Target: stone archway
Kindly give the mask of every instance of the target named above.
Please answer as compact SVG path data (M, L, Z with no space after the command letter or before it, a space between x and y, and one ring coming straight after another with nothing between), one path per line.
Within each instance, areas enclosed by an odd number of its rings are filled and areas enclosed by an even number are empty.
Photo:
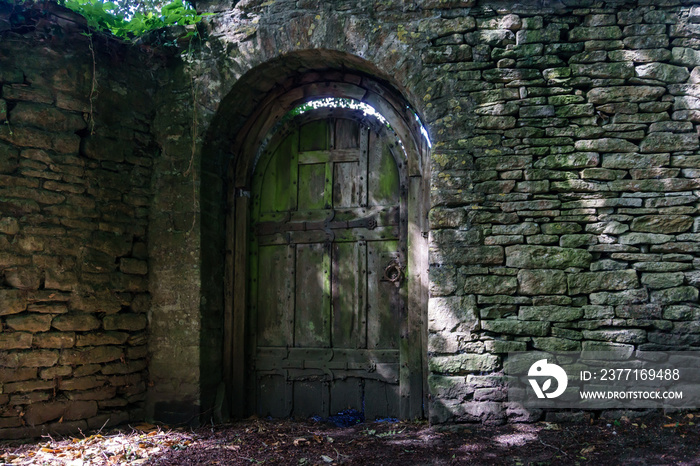
M260 147L266 145L275 135L274 126L290 110L303 103L316 98L333 97L354 99L369 104L386 118L404 148L406 155L406 182L404 187L406 202L406 286L407 330L398 343L403 349L400 362L401 370L400 416L404 418L425 417L426 375L427 270L428 266L426 224L429 177L427 159L428 147L420 132L420 126L415 114L403 99L385 84L359 73L324 71L306 73L294 76L272 90L259 102L255 110L238 132L229 149L232 153L228 174L229 211L226 227L226 259L224 335L224 379L234 417L239 417L251 412L245 389L247 372L246 364L247 310L250 302L247 263L250 228L251 206L250 194L254 170Z

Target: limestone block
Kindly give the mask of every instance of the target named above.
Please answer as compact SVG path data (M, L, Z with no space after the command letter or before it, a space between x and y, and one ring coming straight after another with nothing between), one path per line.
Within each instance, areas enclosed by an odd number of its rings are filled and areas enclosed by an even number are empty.
M57 349L74 347L75 343L75 334L71 332L47 332L45 333L39 333L34 336L33 345L40 348L55 348Z
M101 321L91 314L81 313L69 313L71 314L66 314L55 317L52 323L53 327L61 331L89 331L97 329L101 326Z
M651 63L635 67L635 73L637 77L662 81L668 83L683 83L687 81L690 75L690 74L686 67L675 66L664 63Z
M566 294L566 277L564 272L560 270L545 269L539 270L533 270L523 269L518 272L517 278L519 285L519 292L526 295L533 295Z
M510 319L497 319L495 320L483 320L481 324L482 330L484 330L496 333L523 336L546 336L550 327L550 323L546 321L525 321Z
M692 286L680 286L682 287L669 288L661 290L653 291L652 292L650 297L651 303L670 304L678 303L686 301L696 303L698 299L699 292L697 288Z
M10 328L16 331L25 331L35 333L49 331L53 317L54 316L46 314L24 314L20 315L15 315L11 316L6 319L6 325Z
M700 147L697 134L689 133L654 132L652 132L640 143L639 149L641 153L658 152L666 152L694 150Z
M589 252L579 249L565 248L550 246L518 245L506 247L506 266L511 267L529 269L565 269L569 267L580 267L587 268L590 264L592 257Z
M429 370L434 373L449 374L464 374L472 372L490 372L497 369L500 362L500 358L496 356L488 354L457 354L457 355L433 357L429 359Z
M674 273L646 273L642 274L641 283L653 289L658 289L676 287L683 284L684 278L685 278L683 272L676 272Z
M579 307L572 307L552 305L545 305L541 306L521 306L519 315L520 319L525 320L555 322L567 322L574 321L581 318L583 315L583 310Z
M23 332L4 332L0 334L0 350L20 349L24 349L32 347L32 334Z
M429 300L428 316L429 320L428 325L430 331L461 331L461 332L474 330L478 328L479 322L476 312L476 300L474 296L451 296L453 297L433 298Z
M464 278L464 292L468 294L479 294L486 295L503 294L507 295L515 293L517 289L517 281L515 277L508 276L488 275L475 275L473 276L468 276Z

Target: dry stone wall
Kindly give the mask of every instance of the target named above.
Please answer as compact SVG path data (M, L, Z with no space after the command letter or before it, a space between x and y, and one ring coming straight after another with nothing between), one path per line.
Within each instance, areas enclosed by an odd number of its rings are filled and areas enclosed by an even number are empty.
M151 88L140 77L149 67L126 48L95 34L86 38L82 19L50 4L27 9L11 10L5 2L0 5L0 439L37 436L49 432L75 432L142 418L147 379L147 314L149 310L147 242L152 157L157 154L149 137Z
M462 16L443 22L452 26L435 37L423 57L442 75L453 94L441 97L449 111L433 123L436 133L460 136L434 151L431 222L431 296L429 312L430 387L433 395L431 420L496 422L536 419L543 414L508 403L500 378L504 352L532 350L555 351L608 350L628 355L637 350L695 350L700 344L698 288L700 281L700 220L697 209L700 192L700 160L697 124L700 120L700 7L672 2L641 2L624 6L598 3L558 14L515 8L491 15ZM552 420L563 414L547 413Z
M700 193L700 6L684 0L592 1L534 1L439 0L348 2L246 0L229 4L201 1L197 7L211 11L183 61L176 53L166 61L147 47L124 47L97 35L85 37L78 17L43 4L19 16L15 10L0 10L0 437L33 436L48 430L71 430L149 417L181 423L226 414L224 323L226 212L230 198L227 176L236 138L258 103L280 83L298 82L315 71L368 75L401 93L421 116L432 139L429 213L430 297L425 321L430 418L433 422L504 422L563 417L561 413L527 411L508 402L502 383L503 358L507 351L605 349L626 354L638 350L699 348L700 222L697 210Z

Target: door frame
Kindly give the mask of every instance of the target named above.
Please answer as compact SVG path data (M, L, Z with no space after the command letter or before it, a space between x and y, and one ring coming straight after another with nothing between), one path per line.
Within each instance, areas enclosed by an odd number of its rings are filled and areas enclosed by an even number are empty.
M399 95L387 87L368 77L347 73L328 72L306 74L276 88L263 99L237 136L231 150L233 154L227 172L227 202L224 304L224 334L223 357L226 396L233 418L243 418L253 412L246 399L246 317L249 304L248 289L248 238L251 205L250 192L253 172L259 155L274 137L277 123L291 110L306 102L327 97L351 98L369 104L385 117L403 146L407 157L407 291L408 335L401 339L401 377L400 410L402 419L428 418L427 355L428 249L429 165L428 161L429 149L427 141L422 137L420 123L416 115Z

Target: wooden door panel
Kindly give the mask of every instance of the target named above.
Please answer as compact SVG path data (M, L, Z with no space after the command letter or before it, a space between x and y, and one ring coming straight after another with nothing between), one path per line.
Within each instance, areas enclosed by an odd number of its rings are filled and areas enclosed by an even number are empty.
M331 321L330 310L330 256L327 245L322 243L312 243L310 244L299 244L295 247L297 252L296 263L296 284L295 305L294 346L301 347L325 348L330 347L330 327Z
M258 406L257 410L258 414L264 417L270 416L277 418L287 417L291 415L292 407L292 401L290 395L291 389L284 375L276 374L268 374L262 373L257 378L257 394Z
M361 191L359 188L360 177L359 172L359 162L348 162L344 163L334 163L333 204L333 208L339 208L358 207L360 204Z
M389 148L382 138L377 137L376 133L371 132L369 139L368 184L369 205L398 205L400 193L399 191L400 181L398 168Z
M344 243L334 243L332 257L333 268L332 273L333 327L332 342L334 348L364 348L366 344L366 243L353 241Z
M371 349L378 348L386 348L397 349L399 338L398 326L401 322L400 299L399 289L394 283L384 279L384 270L392 262L397 260L399 256L398 249L399 241L369 241L367 245L368 289L367 304L367 347Z
M251 254L252 291L251 318L257 320L256 333L250 361L254 374L257 411L259 415L306 417L313 415L326 416L350 408L365 412L367 419L400 415L403 349L399 344L401 332L406 326L401 284L384 279L384 269L392 262L402 262L406 234L400 221L402 212L401 173L395 161L388 138L351 119L328 119L306 123L291 133L260 164L261 173L255 175Z
M363 412L364 386L364 379L359 377L349 377L345 379L337 379L332 382L330 388L330 414L335 414L350 409L354 409L360 412Z
M296 201L294 194L296 194L296 169L290 174L290 168L296 165L294 162L297 156L298 138L298 134L293 134L282 143L279 149L270 160L264 173L262 184L265 188L259 194L259 206L260 212L287 212L295 207Z
M300 380L294 381L294 399L292 412L292 416L298 419L305 419L316 415L327 416L329 412L329 386L328 382L318 379L311 378L308 380Z
M316 210L328 207L326 200L327 195L326 188L326 164L306 164L298 166L298 199L297 204L299 210Z
M365 403L365 418L368 420L374 420L379 418L394 417L398 417L400 400L399 384L389 384L374 380L366 380L364 397Z
M295 291L294 275L294 251L287 244L281 245L262 246L258 248L257 285L257 304L255 308L257 321L257 343L261 346L289 346L293 344L292 333L294 317L293 312L293 307Z

